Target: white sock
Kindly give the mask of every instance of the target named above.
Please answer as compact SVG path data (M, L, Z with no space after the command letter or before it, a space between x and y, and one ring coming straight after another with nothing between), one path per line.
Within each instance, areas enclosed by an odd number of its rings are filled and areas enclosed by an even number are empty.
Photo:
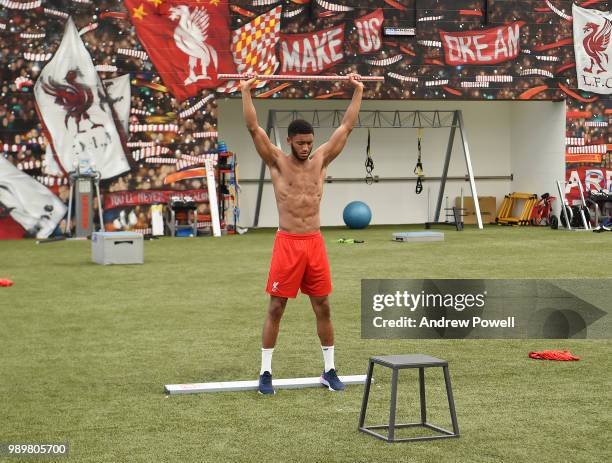
M272 374L272 369L271 365L272 361L272 356L274 349L275 348L263 348L261 349L262 353L262 357L260 375L267 371Z
M323 354L325 366L324 367L324 371L327 372L332 369L335 369L334 360L334 346L321 346L321 347Z

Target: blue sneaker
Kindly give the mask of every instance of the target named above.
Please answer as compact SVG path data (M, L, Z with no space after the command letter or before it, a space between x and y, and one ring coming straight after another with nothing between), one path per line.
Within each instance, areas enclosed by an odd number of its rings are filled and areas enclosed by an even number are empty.
M266 395L272 395L276 393L272 385L272 376L270 372L266 371L261 375L260 374L259 380L258 393Z
M343 384L338 377L335 369L331 369L327 372L325 372L320 376L320 381L323 385L327 386L330 391L343 391L345 388L344 382Z

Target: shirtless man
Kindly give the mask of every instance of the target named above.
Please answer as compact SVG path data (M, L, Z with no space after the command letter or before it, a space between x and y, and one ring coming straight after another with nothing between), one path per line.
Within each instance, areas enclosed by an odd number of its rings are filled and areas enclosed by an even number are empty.
M321 344L325 365L320 381L332 391L342 391L345 385L338 378L334 363L334 334L328 297L332 290L330 271L324 241L320 233L320 205L327 166L340 154L357 119L362 99L363 87L358 74L351 74L349 82L354 88L353 97L340 126L336 129L329 140L312 152L314 137L312 125L302 120L295 120L289 125L287 142L291 148L291 154L287 155L271 143L266 133L258 124L256 112L250 93L256 79L242 80L241 85L244 119L258 153L270 170L279 216L279 229L276 234L269 275L266 291L270 294L268 312L263 328L262 351L262 362L259 381L259 392L263 394L273 394L271 361L279 330L280 321L284 312L288 298L295 298L299 290L309 296L316 318L317 331Z

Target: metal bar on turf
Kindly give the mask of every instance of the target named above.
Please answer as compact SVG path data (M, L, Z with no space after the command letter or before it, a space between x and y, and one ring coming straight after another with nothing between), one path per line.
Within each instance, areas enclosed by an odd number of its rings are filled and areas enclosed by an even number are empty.
M255 75L256 79L261 80L288 81L348 81L350 76L342 75ZM218 79L223 80L242 80L250 77L249 75L241 74L218 74ZM384 76L360 76L359 81L366 82L384 81Z
M200 393L219 392L233 392L254 390L258 389L258 380L247 380L245 381L233 381L185 384L170 384L164 386L165 393L170 395ZM323 387L319 377L308 377L304 378L297 378L275 379L271 382L276 389L292 389L314 387ZM346 376L340 376L340 380L346 385L356 385L365 384L366 380L366 375L350 375Z

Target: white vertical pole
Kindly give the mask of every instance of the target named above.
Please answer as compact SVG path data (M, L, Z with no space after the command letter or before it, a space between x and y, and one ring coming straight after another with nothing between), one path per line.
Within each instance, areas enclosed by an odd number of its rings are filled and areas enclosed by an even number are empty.
M483 229L481 214L478 197L471 161L466 131L461 110L457 110L458 119L461 138L469 179L474 205L477 220L478 228Z
M207 184L209 202L213 231L213 236L217 237L221 237L220 223L219 218L218 201L215 182L213 161L210 159L206 159L205 164Z

